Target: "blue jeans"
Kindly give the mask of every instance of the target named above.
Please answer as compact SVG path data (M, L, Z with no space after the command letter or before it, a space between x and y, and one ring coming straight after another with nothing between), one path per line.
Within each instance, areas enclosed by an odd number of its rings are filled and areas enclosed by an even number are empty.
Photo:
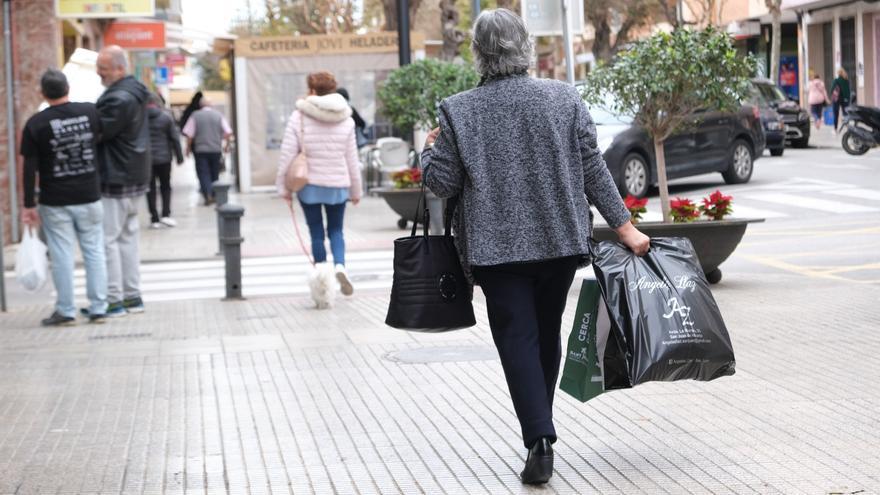
M345 244L343 234L343 220L346 203L332 205L326 204L308 204L300 202L303 209L310 233L314 262L319 263L326 261L327 255L324 243L325 233L322 211L322 205L327 215L327 237L329 237L333 259L335 264L345 265Z
M194 152L196 171L200 186L200 191L205 199L213 198L213 182L218 180L220 171L222 154L219 152L214 153L204 152Z
M92 203L66 206L55 206L39 205L39 212L50 255L53 281L57 294L55 310L63 316L74 317L76 313L74 297L74 261L75 251L74 244L78 241L84 260L87 284L87 296L89 300L89 311L93 314L105 314L107 306L107 275L105 259L103 223L103 207L100 200Z

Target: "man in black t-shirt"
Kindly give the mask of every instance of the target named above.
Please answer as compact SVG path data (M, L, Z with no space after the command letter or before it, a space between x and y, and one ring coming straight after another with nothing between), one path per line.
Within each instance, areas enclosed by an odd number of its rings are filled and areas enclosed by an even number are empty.
M103 213L98 175L96 144L100 130L100 121L94 104L68 102L69 87L65 75L58 70L48 69L41 78L41 91L50 106L29 119L22 133L21 152L25 159L24 176L24 207L21 220L30 227L35 227L41 223L46 236L51 262L53 281L58 295L53 315L41 321L44 327L75 324L74 278L75 248L74 244L78 241L84 260L87 279L87 294L90 304L88 311L89 321L96 323L103 322L107 308L107 277L104 246ZM39 208L35 199L35 184L39 176Z

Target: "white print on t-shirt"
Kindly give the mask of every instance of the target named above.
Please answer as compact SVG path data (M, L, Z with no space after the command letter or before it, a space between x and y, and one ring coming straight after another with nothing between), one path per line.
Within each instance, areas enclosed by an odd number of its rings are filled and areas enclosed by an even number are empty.
M54 136L50 141L53 156L52 169L52 174L54 178L77 176L95 172L94 135L87 115L63 119L50 119L50 125Z

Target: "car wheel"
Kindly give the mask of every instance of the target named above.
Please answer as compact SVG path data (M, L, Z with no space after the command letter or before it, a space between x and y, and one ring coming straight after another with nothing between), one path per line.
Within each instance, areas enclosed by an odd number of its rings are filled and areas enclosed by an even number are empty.
M800 138L791 141L793 147L801 149L809 147L808 146L809 140L808 136Z
M848 154L857 156L865 154L869 150L870 146L863 142L864 141L847 129L842 138L842 145L844 149Z
M754 159L750 145L745 141L741 139L736 139L731 148L728 169L722 173L725 182L729 184L734 184L745 183L749 181L753 171L753 165Z
M637 197L642 197L646 195L650 186L650 178L648 166L645 159L639 153L631 153L625 156L621 166L621 174L619 187L620 191L623 196L630 195Z
M780 148L774 149L770 149L770 152L771 156L775 157L779 157L783 155L786 148L782 147Z

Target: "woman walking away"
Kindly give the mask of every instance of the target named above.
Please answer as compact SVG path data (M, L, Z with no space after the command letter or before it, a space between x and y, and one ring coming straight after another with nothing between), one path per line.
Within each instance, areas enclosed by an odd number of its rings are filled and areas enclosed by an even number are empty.
M824 107L829 103L825 86L818 74L814 72L813 77L809 83L808 90L808 103L810 104L811 112L814 118L815 126L817 130L821 128Z
M308 166L308 184L296 194L303 209L311 237L312 253L316 264L326 262L325 237L325 226L322 211L327 213L326 234L329 238L336 274L343 295L352 295L353 289L345 268L345 246L343 234L343 219L347 200L357 205L361 196L360 166L355 138L355 125L351 117L351 109L345 99L335 91L337 85L334 75L328 72L317 72L308 75L307 80L310 95L297 101L295 110L289 119L282 141L280 160L276 180L276 186L279 193L289 204L292 200L292 194L285 186L285 177L293 161L304 147L306 151Z
M486 297L491 332L498 351L528 455L520 480L526 484L546 483L552 475L553 447L557 437L552 418L552 406L561 357L560 324L575 270L589 263L591 224L590 204L594 204L624 244L640 256L648 251L649 238L635 228L597 146L596 130L589 112L576 89L560 81L533 79L526 74L532 58L533 44L521 18L507 9L485 10L474 23L471 46L477 68L482 77L480 87L445 99L439 106L439 127L429 134L422 156L424 184L439 197L461 196L455 220L457 246L464 266Z
M149 124L151 149L152 171L147 198L148 207L150 214L150 229L156 229L167 227L173 227L178 224L171 216L170 210L172 189L170 184L172 153L178 165L184 163L179 131L172 117L164 111L162 102L159 96L153 92L148 99L147 109ZM158 179L161 198L161 217L156 205L157 196L156 183Z
M834 129L837 133L839 124L839 116L842 111L845 115L846 110L850 103L851 99L851 90L847 72L842 67L838 71L838 77L833 81L831 90L834 115Z

